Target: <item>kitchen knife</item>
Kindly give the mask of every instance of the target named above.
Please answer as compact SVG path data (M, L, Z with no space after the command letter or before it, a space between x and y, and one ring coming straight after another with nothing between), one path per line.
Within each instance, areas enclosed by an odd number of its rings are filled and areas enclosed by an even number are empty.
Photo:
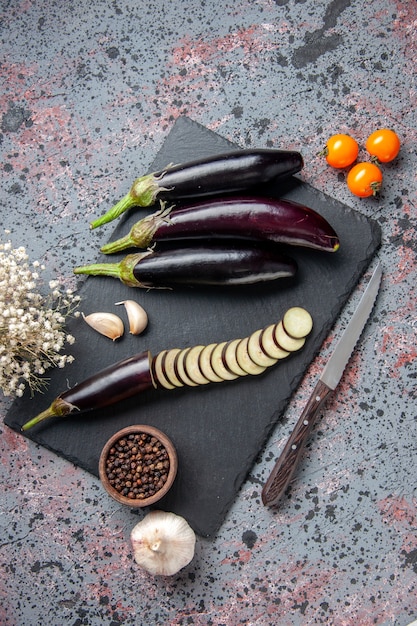
M303 451L313 425L320 409L327 397L335 389L341 378L345 368L366 324L368 318L373 308L380 286L382 275L382 269L379 262L345 330L340 338L319 379L310 397L304 410L294 428L262 491L262 501L265 506L274 506L284 493L302 456Z

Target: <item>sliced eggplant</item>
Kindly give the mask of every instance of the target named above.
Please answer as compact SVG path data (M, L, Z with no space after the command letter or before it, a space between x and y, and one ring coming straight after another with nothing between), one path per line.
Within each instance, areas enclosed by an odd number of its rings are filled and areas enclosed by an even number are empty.
M313 324L313 321L310 313L303 308L299 307L292 307L286 311L283 317L282 323L285 331L289 336L298 339L306 337L311 332Z
M282 322L279 322L275 328L275 336L277 344L284 350L290 352L294 352L302 348L305 342L305 337L301 338L294 338L289 336L285 331Z
M211 381L203 375L200 368L199 364L199 360L201 353L204 349L205 346L200 345L190 348L187 352L184 362L185 370L189 378L194 381L198 385L205 385Z
M206 346L205 346L204 350L200 353L199 362L200 369L204 377L213 382L223 382L224 379L222 378L214 371L212 363L212 356L213 352L217 345L216 343L212 343Z
M260 366L265 367L269 367L275 364L278 360L278 358L274 358L265 353L263 349L261 344L261 340L263 329L260 329L252 334L249 338L248 345L248 355L254 362Z
M189 377L185 369L185 359L188 352L191 348L189 348L180 351L177 355L175 359L175 370L178 377L185 385L190 386L198 386L198 383L197 383Z
M174 387L180 387L184 386L184 382L180 380L178 376L177 376L175 363L177 357L182 350L177 348L166 351L163 361L162 365L165 376L170 382Z
M227 368L233 373L239 376L245 376L249 373L246 371L238 364L236 354L237 347L241 340L242 339L238 338L227 342L222 351L223 363L227 364Z
M245 370L249 374L253 375L257 375L262 373L266 370L266 366L261 366L255 363L250 357L248 351L248 347L249 337L241 340L237 346L236 351L236 355L237 361L241 368Z
M165 375L165 369L163 365L164 359L169 350L164 350L158 354L153 361L153 370L154 378L158 381L160 385L167 389L174 389L175 387Z
M233 380L239 377L239 375L231 371L226 365L223 356L223 348L226 346L227 342L219 343L213 351L211 361L214 372L223 380Z
M274 359L282 359L287 357L291 353L285 350L280 346L277 343L275 336L275 332L277 324L272 324L264 329L260 340L261 342L262 348L267 355Z

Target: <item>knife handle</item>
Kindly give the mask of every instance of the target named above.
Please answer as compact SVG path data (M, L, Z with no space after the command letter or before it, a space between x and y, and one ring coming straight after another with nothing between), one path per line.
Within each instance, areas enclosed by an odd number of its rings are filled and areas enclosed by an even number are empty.
M274 506L284 493L290 482L293 474L301 458L311 430L314 424L320 408L325 400L332 390L326 384L319 380L314 389L284 448L273 469L262 491L262 501L265 506Z

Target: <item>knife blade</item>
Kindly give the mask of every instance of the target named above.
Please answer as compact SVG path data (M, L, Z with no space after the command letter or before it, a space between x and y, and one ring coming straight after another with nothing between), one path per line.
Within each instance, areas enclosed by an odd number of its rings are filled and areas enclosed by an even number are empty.
M262 501L265 506L273 506L279 501L288 486L301 458L310 433L320 409L327 398L336 388L343 374L345 368L360 337L372 310L379 291L382 275L382 269L379 261L371 278L346 328L337 343L308 401L269 477L262 490Z

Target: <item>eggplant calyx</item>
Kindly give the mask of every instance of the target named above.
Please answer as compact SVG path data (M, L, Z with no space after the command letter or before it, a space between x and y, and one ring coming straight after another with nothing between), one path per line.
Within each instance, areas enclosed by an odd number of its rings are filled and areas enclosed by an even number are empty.
M112 221L131 208L135 206L146 207L150 206L154 204L157 196L161 189L158 184L157 179L152 173L138 178L134 182L129 192L102 216L90 223L90 228L93 229L103 225Z
M140 220L133 225L129 233L125 236L112 242L110 242L101 247L101 252L105 254L110 254L122 251L130 247L147 248L151 245L155 233L158 228L161 221L167 221L171 207L167 208L163 205L161 210Z
M128 255L121 261L118 263L98 263L85 266L76 267L73 271L75 275L84 274L98 276L108 276L120 279L123 284L132 287L145 287L137 279L134 274L134 270L136 266L142 259L153 253L152 249L145 252L137 253Z
M135 180L128 195L131 197L132 202L132 206L136 206L147 207L153 205L161 188L158 183L158 178L154 173L140 177Z
M74 411L78 410L76 406L70 403L59 397L58 396L51 404L48 408L40 413L36 416L25 423L21 428L22 431L26 431L43 421L51 417L64 417Z

